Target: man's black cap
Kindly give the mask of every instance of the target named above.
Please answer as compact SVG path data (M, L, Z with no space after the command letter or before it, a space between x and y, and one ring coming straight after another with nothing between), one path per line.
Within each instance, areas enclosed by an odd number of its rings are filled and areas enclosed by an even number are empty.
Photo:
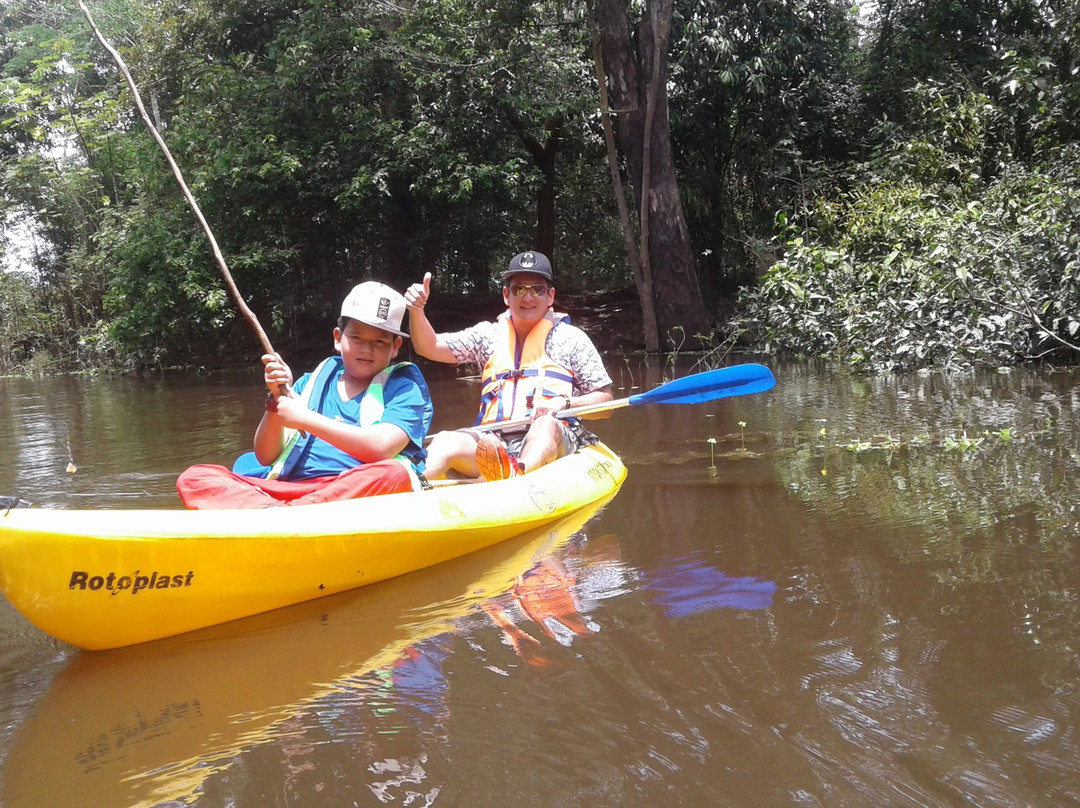
M549 259L544 255L538 252L526 251L515 256L509 263L508 268L502 275L504 282L512 276L520 273L531 273L545 277L549 281L553 281L553 274Z

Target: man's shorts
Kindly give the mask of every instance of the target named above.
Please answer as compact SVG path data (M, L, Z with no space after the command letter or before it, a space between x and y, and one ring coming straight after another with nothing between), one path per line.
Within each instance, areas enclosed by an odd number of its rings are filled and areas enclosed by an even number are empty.
M585 427L579 419L559 419L559 424L561 428L561 439L557 456L562 457L572 453L583 446L592 445L599 442L598 438ZM519 457L527 434L527 427L522 427L512 431L495 431L495 433L505 444L509 453L515 457ZM480 433L473 430L465 430L472 434L479 440Z

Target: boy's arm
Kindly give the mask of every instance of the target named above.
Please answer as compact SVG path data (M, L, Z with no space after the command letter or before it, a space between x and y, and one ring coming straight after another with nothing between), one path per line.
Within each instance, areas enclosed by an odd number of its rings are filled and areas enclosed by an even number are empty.
M424 307L430 296L431 273L425 273L423 282L411 285L404 295L409 311L409 333L414 350L420 355L432 360L447 363L456 364L457 360L445 341L445 335L436 332L424 313Z
M277 459L284 447L284 424L275 412L268 408L257 428L254 438L254 452L258 461L263 465L270 465ZM278 395L282 388L291 388L293 378L291 370L278 354L265 354L260 358L264 365L264 380L271 394ZM281 395L279 399L288 399L288 396Z
M277 453L270 459L271 463L281 451L280 428L285 427L301 430L322 439L364 463L376 462L394 457L405 449L410 440L405 431L398 426L385 422L366 427L340 422L307 408L295 398L283 397L278 402L277 413L267 413L259 427L273 418L277 423L279 436ZM256 455L260 462L267 464L257 449Z
M269 466L277 459L284 447L284 424L275 412L266 411L257 428L254 439L254 453L259 463L265 466ZM283 395L282 400L286 399Z

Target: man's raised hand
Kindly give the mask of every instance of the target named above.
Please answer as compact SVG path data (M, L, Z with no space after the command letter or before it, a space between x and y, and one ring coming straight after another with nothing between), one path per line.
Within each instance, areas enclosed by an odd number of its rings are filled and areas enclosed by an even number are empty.
M423 283L414 283L407 289L404 295L408 308L419 311L423 309L429 299L432 274L428 271L424 276Z

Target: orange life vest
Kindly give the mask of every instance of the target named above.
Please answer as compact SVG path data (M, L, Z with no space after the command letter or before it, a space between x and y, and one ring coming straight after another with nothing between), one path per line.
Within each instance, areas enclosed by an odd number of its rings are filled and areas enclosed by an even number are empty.
M508 312L504 312L497 320L503 338L495 338L494 351L482 371L482 386L479 412L475 423L479 424L524 418L530 415L536 395L542 399L573 395L573 374L569 369L551 359L546 353L546 339L554 325L565 316L549 312L528 334L522 346L519 342Z

